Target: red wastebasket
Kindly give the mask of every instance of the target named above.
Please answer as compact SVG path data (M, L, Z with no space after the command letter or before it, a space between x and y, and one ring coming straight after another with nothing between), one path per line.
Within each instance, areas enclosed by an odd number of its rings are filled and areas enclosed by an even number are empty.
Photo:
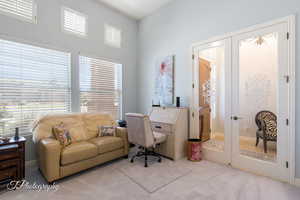
M202 144L200 139L190 139L189 138L187 147L188 153L187 152L188 158L188 160L196 162L199 161L203 160L202 159Z

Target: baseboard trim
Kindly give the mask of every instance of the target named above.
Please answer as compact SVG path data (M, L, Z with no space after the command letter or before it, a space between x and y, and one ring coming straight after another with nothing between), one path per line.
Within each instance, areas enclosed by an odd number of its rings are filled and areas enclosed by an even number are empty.
M300 178L295 178L294 185L300 187Z
M26 160L25 165L26 168L35 167L37 166L37 161L35 160L29 160L31 161L27 161Z

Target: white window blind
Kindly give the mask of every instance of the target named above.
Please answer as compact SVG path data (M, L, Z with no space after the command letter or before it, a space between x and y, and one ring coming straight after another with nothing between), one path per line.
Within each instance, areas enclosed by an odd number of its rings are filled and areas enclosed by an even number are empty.
M122 65L103 60L80 56L80 103L82 112L105 112L110 114L116 119L121 119L122 97Z
M105 27L105 43L108 45L115 47L120 48L121 46L122 37L121 30L118 29L112 26L106 24Z
M76 11L72 10L68 8L63 8L63 27L66 32L74 34L81 36L87 36L87 17L84 15Z
M15 127L19 127L21 135L30 133L30 129L33 121L40 115L53 112L57 113L70 111L71 104L70 61L70 54L68 53L52 50L14 42L4 40L0 40L0 134L13 134Z
M36 5L34 0L0 0L0 12L2 12L4 14L15 17L31 22L36 22Z

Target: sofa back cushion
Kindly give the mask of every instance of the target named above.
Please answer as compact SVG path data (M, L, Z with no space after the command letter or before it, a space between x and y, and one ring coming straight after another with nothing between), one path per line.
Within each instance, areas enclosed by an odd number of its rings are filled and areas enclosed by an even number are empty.
M36 144L40 139L46 138L53 137L52 130L53 127L62 123L63 123L65 127L69 132L72 139L72 143L77 142L88 140L94 138L98 136L98 126L115 126L116 124L111 115L103 113L74 113L72 114L67 114L47 115L37 119L33 126L33 140Z
M115 126L116 124L112 117L108 114L86 113L82 115L83 122L85 123L85 126L87 130L87 139L91 139L97 137L98 135L98 127L101 126Z
M86 134L87 131L85 127L85 124L82 122L80 114L63 114L59 115L47 115L39 119L34 123L36 124L33 131L33 142L37 142L41 139L46 138L53 137L52 128L62 123L63 123L65 127L69 132L72 139L72 142L79 142L87 139Z

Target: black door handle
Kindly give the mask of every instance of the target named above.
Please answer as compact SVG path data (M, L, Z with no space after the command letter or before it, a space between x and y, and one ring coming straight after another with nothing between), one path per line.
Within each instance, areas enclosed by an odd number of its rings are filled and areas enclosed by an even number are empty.
M243 118L240 117L234 116L230 118L233 120L238 120Z

